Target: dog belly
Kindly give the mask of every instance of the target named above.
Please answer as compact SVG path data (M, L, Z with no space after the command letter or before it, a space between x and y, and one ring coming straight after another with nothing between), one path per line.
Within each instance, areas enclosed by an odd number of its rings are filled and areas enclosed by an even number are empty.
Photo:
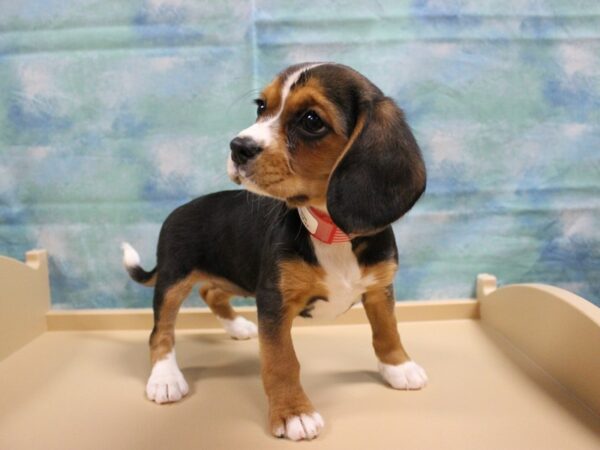
M356 303L360 302L362 293L339 292L337 295L330 295L325 302L325 300L319 300L314 303L314 307L310 311L310 317L320 319L332 320L346 312Z

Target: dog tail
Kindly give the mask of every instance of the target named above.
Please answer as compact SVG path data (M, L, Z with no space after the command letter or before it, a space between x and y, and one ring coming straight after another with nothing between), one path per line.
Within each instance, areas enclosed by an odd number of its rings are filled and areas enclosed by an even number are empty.
M129 243L123 242L121 246L123 253L123 263L130 277L135 281L146 286L154 286L156 281L156 267L149 272L145 271L140 265L140 258L137 252Z

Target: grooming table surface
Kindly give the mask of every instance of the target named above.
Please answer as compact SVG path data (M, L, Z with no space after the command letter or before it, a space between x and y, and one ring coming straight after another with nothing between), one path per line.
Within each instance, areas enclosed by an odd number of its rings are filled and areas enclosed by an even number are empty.
M267 431L267 406L260 379L257 340L233 341L220 331L178 331L176 354L191 391L182 402L159 406L145 399L144 386L150 369L147 346L147 331L100 331L46 332L0 362L1 397L0 404L0 448L13 450L90 449L255 449L284 448L348 449L600 449L600 419L520 351L482 321L468 319L428 322L400 323L401 336L409 352L427 371L431 382L423 391L396 391L384 385L376 370L376 362L370 343L370 328L366 325L303 327L294 329L294 341L301 365L304 388L325 420L326 429L315 441L299 444L273 438Z

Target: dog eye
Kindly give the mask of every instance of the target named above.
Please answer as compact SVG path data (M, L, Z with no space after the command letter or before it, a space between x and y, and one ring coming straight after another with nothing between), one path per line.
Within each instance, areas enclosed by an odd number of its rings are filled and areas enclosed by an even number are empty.
M255 99L254 102L257 106L257 117L260 117L262 113L266 110L266 103L264 100L260 99Z
M308 134L313 136L322 134L326 129L325 123L322 120L314 111L310 110L303 115L300 123L303 130Z

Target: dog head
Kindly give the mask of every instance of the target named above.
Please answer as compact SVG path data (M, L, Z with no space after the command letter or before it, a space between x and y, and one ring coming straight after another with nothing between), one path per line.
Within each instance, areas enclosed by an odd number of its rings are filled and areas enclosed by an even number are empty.
M327 212L339 228L351 235L371 234L387 226L405 214L414 204L425 190L426 178L425 166L418 146L401 110L372 83L353 69L342 65L330 63L306 63L292 66L283 71L264 89L257 101L257 122L239 133L230 143L231 151L228 163L228 173L231 179L251 191L283 200L293 207L310 205Z

